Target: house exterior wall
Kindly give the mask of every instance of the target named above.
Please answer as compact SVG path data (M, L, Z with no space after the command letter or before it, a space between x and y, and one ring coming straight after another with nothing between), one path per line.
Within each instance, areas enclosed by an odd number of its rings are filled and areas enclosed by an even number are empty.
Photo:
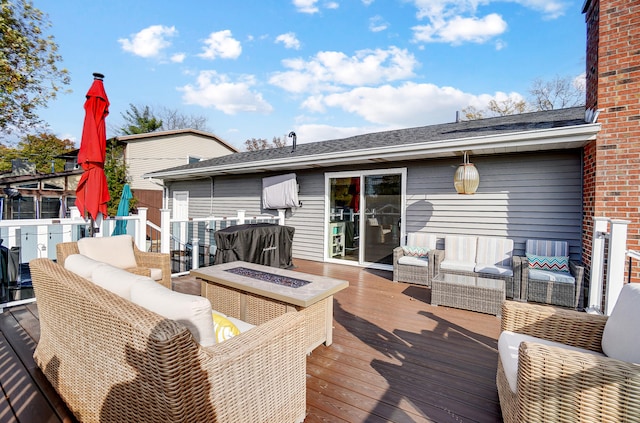
M587 95L586 104L589 109L601 109L598 121L603 125L596 140L585 147L584 161L585 185L583 236L584 251L583 260L590 268L593 222L593 216L629 220L627 249L640 250L640 224L638 188L640 182L640 133L640 3L620 0L590 0L585 5L584 11L587 24ZM632 276L633 281L640 281L640 266L635 264Z
M443 235L456 233L460 234L502 236L514 239L517 254L523 254L525 240L531 238L569 240L572 258L579 259L581 254L582 188L581 153L578 149L567 151L472 157L472 161L480 172L480 187L475 195L458 195L453 186L453 176L460 159L446 159L392 163L377 169L407 167L407 203L406 226L407 232L424 231ZM246 210L247 216L262 214L276 214L275 211L261 210L262 177L274 175L255 174L244 176L215 177L211 202L211 179L177 182L170 184L170 198L173 191L190 191L189 212L190 217L223 216L234 216L238 209ZM324 260L325 172L376 168L368 166L295 172L300 187L299 196L302 206L287 213L286 224L296 228L293 246L293 257L318 261Z
M125 158L128 168L128 172L131 179L131 189L162 190L160 186L142 178L142 174L187 164L189 156L206 159L231 154L229 148L211 138L189 133L182 134L168 134L164 136L149 137L138 140L128 141L125 151Z

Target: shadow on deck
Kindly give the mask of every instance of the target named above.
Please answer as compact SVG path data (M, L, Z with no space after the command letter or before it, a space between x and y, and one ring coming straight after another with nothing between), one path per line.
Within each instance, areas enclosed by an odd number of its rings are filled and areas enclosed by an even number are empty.
M335 295L333 345L317 347L307 358L307 422L502 422L495 381L500 320L494 316L430 305L430 291L427 287L391 282L391 272L301 260L293 260L298 271L348 280L351 286ZM3 356L0 367L0 384L5 394L0 400L0 421L45 422L71 422L75 420L35 365L32 354L40 335L36 303L6 310L0 318L0 350ZM192 277L174 278L174 290L183 292L200 294L200 286Z

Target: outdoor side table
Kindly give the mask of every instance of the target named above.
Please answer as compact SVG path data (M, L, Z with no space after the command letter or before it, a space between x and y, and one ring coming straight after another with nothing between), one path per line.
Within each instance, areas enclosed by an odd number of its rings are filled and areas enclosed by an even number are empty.
M495 315L501 318L501 311L502 303L505 299L505 285L504 280L500 279L483 278L477 276L453 274L449 273L441 272L432 279L431 294L431 304L435 306L440 305Z

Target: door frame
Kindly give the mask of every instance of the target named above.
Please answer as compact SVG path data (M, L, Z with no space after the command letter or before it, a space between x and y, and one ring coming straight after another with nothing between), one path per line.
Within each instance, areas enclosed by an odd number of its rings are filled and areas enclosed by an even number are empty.
M325 191L324 206L325 204L323 227L323 254L325 262L386 270L392 270L392 265L369 262L364 262L364 249L360 245L358 260L356 261L338 259L329 257L328 251L330 234L328 229L330 220L330 203L331 187L330 180L336 178L345 178L360 177L360 204L365 204L364 198L365 194L364 189L364 177L372 175L387 175L392 174L401 176L401 193L400 206L401 212L399 233L401 244L404 238L406 229L406 201L407 179L407 167L393 168L369 169L352 171L325 172ZM364 214L361 208L361 217L359 221L359 234L365 232L365 220L362 216Z

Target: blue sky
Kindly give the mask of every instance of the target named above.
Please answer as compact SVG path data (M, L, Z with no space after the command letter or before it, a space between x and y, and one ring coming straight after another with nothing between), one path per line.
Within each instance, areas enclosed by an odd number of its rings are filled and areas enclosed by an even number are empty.
M187 115L206 116L209 130L242 151L245 139L282 137L295 130L298 143L335 139L357 134L454 121L456 111L471 105L482 109L491 99L524 96L535 78L548 80L556 76L580 77L584 72L586 33L581 1L543 0L332 0L171 1L123 0L60 0L50 1L34 0L34 5L48 14L53 25L49 31L58 43L64 66L71 72L71 93L60 95L40 114L55 135L79 142L82 130L84 97L92 81L92 72L105 73L104 85L111 103L107 124L109 137L124 123L122 115L132 104L156 109L167 107Z

